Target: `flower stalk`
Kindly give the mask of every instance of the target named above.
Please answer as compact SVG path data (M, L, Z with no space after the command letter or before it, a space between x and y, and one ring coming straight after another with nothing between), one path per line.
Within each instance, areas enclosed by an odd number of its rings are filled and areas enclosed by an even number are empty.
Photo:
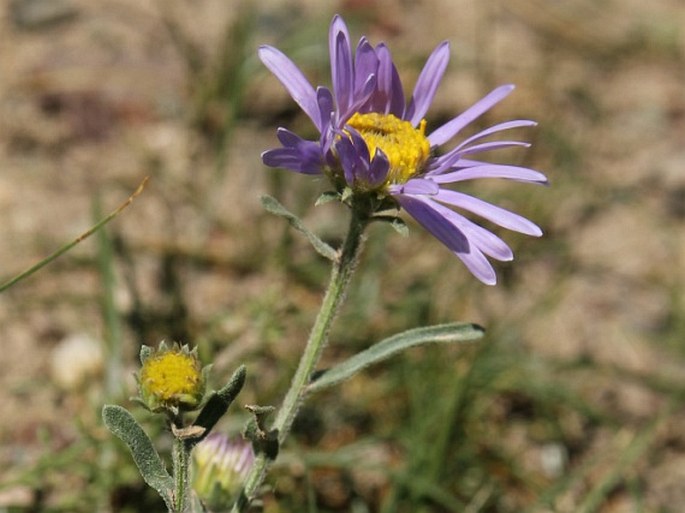
M189 479L190 447L183 438L179 436L175 436L172 451L175 486L174 503L174 513L186 513L189 509Z
M369 221L369 212L361 202L352 202L351 217L347 235L332 268L329 284L297 369L272 427L277 433L279 446L285 441L307 393L307 388L328 340L331 326L343 301L358 260L364 237L364 231ZM241 513L246 511L255 496L265 477L271 461L264 452L257 454L254 464L241 493L233 507L232 513Z
M322 352L326 344L332 323L344 298L346 291L357 262L362 243L363 235L367 220L363 218L364 214L358 210L353 210L346 239L342 247L338 261L334 263L328 288L324 297L320 311L312 328L309 339L290 387L286 395L282 406L278 413L273 427L278 430L279 443L282 443L289 433L292 423L303 400L311 376L320 358Z

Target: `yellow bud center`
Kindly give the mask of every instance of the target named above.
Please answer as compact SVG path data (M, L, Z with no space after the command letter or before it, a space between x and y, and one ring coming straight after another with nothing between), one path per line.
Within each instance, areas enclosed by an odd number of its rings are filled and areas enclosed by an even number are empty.
M202 374L198 360L193 355L174 351L167 351L152 357L146 360L141 370L140 381L141 388L148 394L155 397L159 402L172 402L180 396L196 396L202 392Z
M384 185L402 183L406 182L421 171L430 154L430 144L425 134L426 121L422 120L416 129L407 121L402 120L391 114L369 113L362 114L356 113L348 120L348 125L358 131L367 144L372 159L377 149L381 150L389 160L390 166L388 177Z

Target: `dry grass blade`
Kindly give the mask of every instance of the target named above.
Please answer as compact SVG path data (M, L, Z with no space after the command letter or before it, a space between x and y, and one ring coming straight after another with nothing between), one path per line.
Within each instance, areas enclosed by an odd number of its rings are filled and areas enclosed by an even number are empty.
M145 177L135 191L119 207L88 230L69 243L63 246L47 257L36 264L0 285L0 292L4 291L23 279L33 274L96 232L116 217L133 202L136 197L142 193L148 181L149 177Z

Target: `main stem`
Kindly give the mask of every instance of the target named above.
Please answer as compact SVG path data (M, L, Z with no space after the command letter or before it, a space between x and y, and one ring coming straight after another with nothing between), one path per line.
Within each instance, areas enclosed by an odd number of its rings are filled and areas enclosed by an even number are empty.
M174 503L175 509L174 513L186 513L188 510L189 492L188 474L189 476L189 461L190 451L184 439L175 436L172 450L174 471L175 489Z
M353 206L349 229L338 258L334 263L331 273L330 282L295 374L273 425L273 429L277 430L279 445L283 444L289 433L293 422L305 397L310 380L326 344L332 323L344 298L351 277L355 268L362 244L364 230L368 221L365 214ZM232 513L240 513L246 511L257 492L265 477L270 461L264 454L258 454L247 478L241 495L233 506Z

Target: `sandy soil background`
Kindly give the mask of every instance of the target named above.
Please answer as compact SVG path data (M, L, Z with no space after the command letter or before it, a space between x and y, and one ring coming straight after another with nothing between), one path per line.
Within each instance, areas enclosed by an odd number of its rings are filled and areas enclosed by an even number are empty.
M73 491L90 487L83 473L39 462L63 457L87 431L96 440L107 439L96 414L102 401L120 386L130 396L137 347L164 339L200 343L204 356L216 358L216 373L228 372L243 360L254 370L244 399L277 403L318 303L326 272L301 239L287 235L282 222L263 214L258 195L273 193L333 242L341 236L340 206L312 207L322 184L261 167L259 153L274 144L277 124L314 135L276 80L257 62L256 46L271 43L287 51L316 83L328 83L326 32L332 12L344 13L354 34L388 42L408 84L412 84L425 58L439 41L450 39L453 58L428 120L446 120L500 83L516 83L517 91L482 122L518 117L537 119L541 125L523 136L534 143L532 150L496 156L547 172L551 188L489 183L470 190L538 221L547 234L540 241L505 233L518 260L497 267L502 284L494 288L482 287L435 241L413 224L409 238L377 233L379 243L369 243L368 264L344 314L348 323L338 336L358 342L422 323L465 319L486 325L490 337L523 356L505 370L522 379L531 371L549 391L558 380L600 418L574 410L563 420L564 443L556 445L535 435L535 415L517 418L516 393L492 393L491 422L474 436L486 438L489 429L506 445L535 485L500 490L510 501L487 499L478 511L522 511L562 476L576 476L544 511L685 511L685 421L682 410L685 373L685 8L680 0L475 1L471 0L350 0L342 2L267 0L249 6L227 1L14 0L0 10L0 267L3 277L11 277L94 225L96 198L103 212L112 211L149 175L147 189L109 227L114 283L107 282L98 264L104 248L93 238L0 296L0 511L82 511ZM313 474L321 511L349 511L351 490L365 498L370 512L378 510L388 479L375 475L366 493L357 481L327 488L327 474ZM384 385L364 377L340 390L343 404L360 401L377 420L375 427L402 421ZM123 340L123 383L103 387L100 351L113 336ZM337 427L318 446L338 447L367 433ZM84 348L58 361L59 348L74 338L86 340ZM294 495L299 482L283 477L274 495ZM400 465L403 458L379 444L380 461ZM102 498L97 508L117 511L114 499ZM547 472L545 462L557 453L562 462ZM98 461L87 449L72 461ZM353 350L334 345L330 360ZM273 511L284 511L272 497L266 504ZM118 325L106 320L113 310L120 318ZM108 292L115 308L106 309Z

